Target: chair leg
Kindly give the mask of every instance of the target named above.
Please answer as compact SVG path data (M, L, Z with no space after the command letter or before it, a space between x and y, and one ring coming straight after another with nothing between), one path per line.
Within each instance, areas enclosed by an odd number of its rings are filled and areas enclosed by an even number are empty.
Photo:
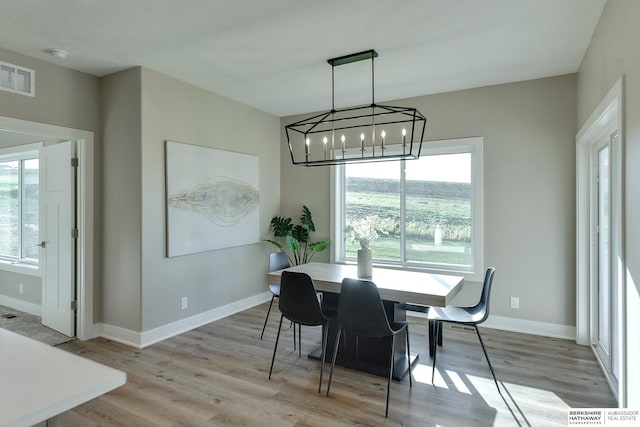
M297 349L296 342L296 332L295 323L292 322L291 324L293 327L293 335L294 351Z
M336 339L335 343L333 356L332 359L332 363L330 373L330 377L328 382L327 393L326 395L329 396L329 394L335 363L337 355L338 347L340 340L342 329L341 327L338 327L338 331L336 335Z
M407 354L407 358L409 366L409 375L410 387L412 387L412 367L410 355L409 333L409 327L407 324L406 329L406 338Z
M322 345L321 358L322 358L321 362L321 366L320 379L319 384L318 393L321 393L321 390L323 374L325 364L326 352L328 336L328 325L323 323L322 328L322 332L323 338Z
M490 361L484 344L478 329L477 325L474 325L477 335L481 344L481 346L493 377L494 381L500 393L500 389L493 369Z
M266 326L270 313L274 299L275 299L275 295L272 295L272 296L268 310L267 314L266 315L263 327L260 338L262 341L263 336Z
M282 314L281 316L278 329L276 341L274 346L274 350L272 358L270 370L269 375L269 380L270 380L272 373L273 366L277 349L279 338L282 322L284 316Z
M301 324L298 324L298 347L299 357L301 357ZM295 329L294 331L294 336L295 334Z
M432 385L434 385L434 376L436 363L437 351L437 345L433 345L433 355L432 376ZM436 338L440 322L436 321L434 325L434 340Z
M385 413L385 417L388 417L389 395L390 393L390 386L393 372L394 364L395 342L396 337L395 333L392 337L390 356L389 370L387 387L386 404Z
M430 357L433 357L434 351L434 347L438 345L441 346L443 345L443 341L442 334L443 336L442 328L437 326L441 323L435 320L434 320L428 320L428 335L429 353Z

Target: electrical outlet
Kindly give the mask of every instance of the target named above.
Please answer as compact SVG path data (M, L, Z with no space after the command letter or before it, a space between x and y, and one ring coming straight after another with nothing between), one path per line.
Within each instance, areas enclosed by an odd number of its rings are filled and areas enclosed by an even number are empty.
M22 294L24 293L24 287L23 283L19 283L19 293Z
M517 297L511 297L511 303L510 305L512 309L519 309L519 298Z
M181 309L184 310L188 308L188 297L182 297L181 300Z

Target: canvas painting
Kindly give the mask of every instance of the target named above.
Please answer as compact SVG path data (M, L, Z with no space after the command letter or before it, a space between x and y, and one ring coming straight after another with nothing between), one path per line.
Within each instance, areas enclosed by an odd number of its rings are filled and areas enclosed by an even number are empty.
M171 257L255 243L259 242L259 162L257 156L171 141L166 141L165 152L166 166L167 256Z

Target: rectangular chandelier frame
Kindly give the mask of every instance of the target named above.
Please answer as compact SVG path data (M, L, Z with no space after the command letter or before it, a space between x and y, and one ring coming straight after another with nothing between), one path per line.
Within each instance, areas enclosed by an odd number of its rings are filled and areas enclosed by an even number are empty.
M374 49L327 60L332 67L332 109L285 126L288 146L293 165L317 166L410 159L415 159L419 157L426 124L426 117L415 108L376 104L374 94L374 58L379 56ZM371 58L372 104L340 109L335 109L334 67Z

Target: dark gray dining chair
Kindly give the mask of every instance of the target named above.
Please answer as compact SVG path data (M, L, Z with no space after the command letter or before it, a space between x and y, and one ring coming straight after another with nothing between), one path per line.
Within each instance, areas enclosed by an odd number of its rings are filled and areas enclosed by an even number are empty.
M482 323L487 319L489 315L490 295L495 268L490 267L486 270L482 292L479 302L475 305L470 307L451 306L441 307L431 307L428 312L428 318L429 322L435 322L435 329L431 338L429 339L438 340L438 344L434 342L433 349L432 383L433 383L435 370L438 345L442 345L442 322L452 323L473 326L479 339L480 343L498 391L500 391L497 380L484 344L477 325Z
M295 325L316 326L322 326L322 345L320 378L318 392L321 392L322 381L326 355L328 331L328 323L333 314L323 312L320 302L318 298L311 278L307 274L296 272L284 271L281 276L281 281L279 301L279 307L281 314L280 320L269 373L269 380L271 377L274 363L283 319L286 318L294 324L294 337L295 335ZM298 341L299 350L301 346L301 340Z
M345 278L342 282L337 312L338 328L327 391L327 397L329 393L341 335L343 332L355 335L356 337L385 338L391 338L389 367L387 387L385 417L388 416L390 386L393 372L396 336L404 331L406 335L407 358L410 357L408 322L404 321L398 322L389 322L387 315L376 285L370 281ZM409 377L410 385L412 387L411 366L409 362Z
M269 265L269 272L275 271L290 267L289 260L287 254L283 252L274 252L270 254ZM269 283L268 288L272 295L268 310L265 318L261 334L260 339L262 339L274 300L280 296L280 289L281 287L280 283ZM295 347L295 340L294 345Z

